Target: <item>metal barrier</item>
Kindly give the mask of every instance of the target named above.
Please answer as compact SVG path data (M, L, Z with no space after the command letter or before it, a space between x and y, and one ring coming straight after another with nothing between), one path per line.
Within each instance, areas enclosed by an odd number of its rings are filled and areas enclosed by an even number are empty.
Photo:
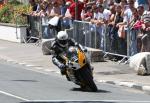
M92 25L88 22L81 21L77 21L75 20L73 24L73 29L74 27L73 32L73 36L72 36L75 40L76 41L84 46L94 48L100 48L98 47L99 41L98 36L96 32L96 29L90 30L92 29Z
M49 28L48 24L49 18L45 17L33 16L29 15L27 16L28 18L28 38L26 42L27 42L27 43L31 41L32 39L36 41L36 43L40 44L41 41L42 43L42 39L49 39L54 38L56 34L56 30L52 29Z
M109 54L112 55L123 57L123 58L121 61L121 62L125 60L124 59L128 58L132 55L138 52L135 49L135 53L132 54L131 52L134 51L135 48L137 44L136 45L136 41L137 37L136 36L138 31L136 30L130 30L129 27L126 31L126 38L124 39L122 39L117 36L116 37L116 38L112 36L111 32L110 34L111 29L109 26L105 25L101 26L102 27L97 27L93 24L89 23L89 22L73 20L73 29L68 29L67 31L69 35L69 37L76 39L74 40L76 41L82 45L88 47L100 49L104 51L105 53L104 57ZM45 17L43 18L30 16L31 35L31 39L32 37L36 37L39 39L37 40L46 39L54 38L56 33L56 32L49 28L48 23L48 21L49 19ZM115 32L116 34L114 35L119 35ZM134 38L133 36L134 34ZM44 34L45 33L47 34ZM46 36L47 35L49 36Z
M37 41L35 42L38 43L39 43L42 37L42 31L41 33L42 29L41 26L42 28L41 23L41 18L40 17L27 15L28 21L27 34L27 38L26 43L30 42L32 39Z
M119 38L117 32L115 32L115 36L114 38L110 32L111 30L109 26L105 25L101 26L102 27L97 27L93 25L88 22L82 21L74 21L73 25L74 25L73 33L72 37L79 43L87 47L95 48L103 50L105 53L104 57L109 54L112 55L123 57L123 58L120 62L120 63L127 59L131 56L137 53L139 51L135 50L137 46L137 36L138 30L132 30L128 28L127 28L126 32L126 36L125 39Z

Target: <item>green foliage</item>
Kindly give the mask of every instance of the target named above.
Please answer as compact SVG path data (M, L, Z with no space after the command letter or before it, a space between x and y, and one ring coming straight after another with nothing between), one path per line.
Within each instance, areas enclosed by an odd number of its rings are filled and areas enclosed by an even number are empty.
M9 2L8 0L9 4L14 5L20 5L21 3L19 1L15 0L9 0Z
M26 19L27 19L26 17L21 15L22 14L26 14L30 13L32 9L31 8L29 5L25 5L20 3L15 0L11 0L10 2L1 9L0 10L0 22L5 23L11 23L15 24L18 23L16 24L21 25L26 24Z
M11 21L12 15L12 14L9 10L9 5L7 5L3 7L0 11L0 22L9 23L10 19Z

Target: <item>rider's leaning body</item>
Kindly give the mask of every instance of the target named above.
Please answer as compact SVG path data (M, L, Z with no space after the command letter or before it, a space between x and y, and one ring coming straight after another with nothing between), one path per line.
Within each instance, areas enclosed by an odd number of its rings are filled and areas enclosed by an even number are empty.
M68 49L68 47L77 45L77 44L73 39L69 38L68 37L68 33L67 35L66 31L61 31L59 32L58 32L57 36L51 46L51 50L53 50L54 51L52 59L52 62L60 69L62 74L64 74L65 70L64 70L66 67L65 63L64 65L65 60L60 56L60 54L67 51Z

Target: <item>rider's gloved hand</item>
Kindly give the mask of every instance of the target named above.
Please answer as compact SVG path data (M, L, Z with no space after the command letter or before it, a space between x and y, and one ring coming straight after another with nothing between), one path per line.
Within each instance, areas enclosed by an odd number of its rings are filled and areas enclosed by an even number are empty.
M60 65L59 66L60 69L65 69L67 67L63 64L62 64Z
M60 71L61 69L61 74L64 75L66 74L66 66L64 64L60 64L62 65L59 65Z

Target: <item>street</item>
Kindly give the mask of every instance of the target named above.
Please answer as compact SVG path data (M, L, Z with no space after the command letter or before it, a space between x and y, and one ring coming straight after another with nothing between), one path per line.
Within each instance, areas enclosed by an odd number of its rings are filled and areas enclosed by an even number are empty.
M88 101L93 102L100 101L97 103L150 103L150 95L147 94L142 91L137 90L130 88L112 85L111 84L101 83L96 82L96 83L98 87L99 91L95 93L91 92L85 92L80 90L79 86L75 85L71 82L68 82L65 77L63 77L59 74L51 72L48 72L40 70L35 70L31 68L33 67L26 67L21 65L9 63L3 60L0 60L0 103L41 103L58 102L63 102L63 103L71 101L77 101L75 102L84 101Z

